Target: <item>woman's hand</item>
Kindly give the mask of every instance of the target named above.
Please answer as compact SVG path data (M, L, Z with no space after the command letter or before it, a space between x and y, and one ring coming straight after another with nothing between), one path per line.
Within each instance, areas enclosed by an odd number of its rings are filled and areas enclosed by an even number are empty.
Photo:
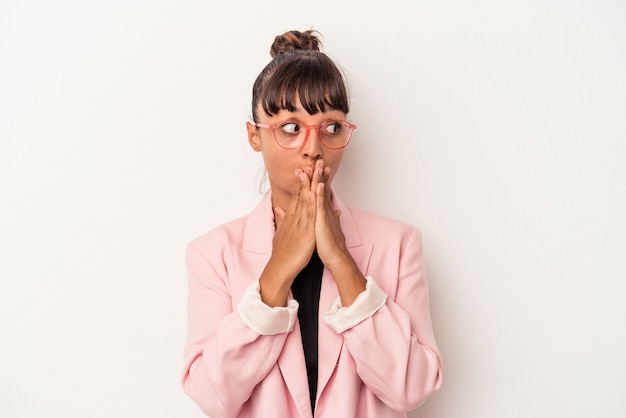
M293 281L297 275L308 263L315 248L315 220L316 214L315 195L311 190L311 182L310 175L299 169L295 173L294 189L289 205L286 210L279 207L274 208L276 231L273 240L272 255L260 278L261 296L263 301L270 306L285 306L289 290Z
M295 175L294 190L287 210L279 207L274 208L276 231L273 240L272 254L260 278L261 297L265 304L273 307L285 306L290 287L297 274L306 266L316 248L319 256L325 267L332 273L337 285L343 306L349 306L364 288L366 281L346 247L344 235L339 222L340 212L332 210L330 182L330 168L324 166L323 160L317 160L314 169L296 170Z
M346 258L349 254L345 245L345 238L339 222L340 211L333 211L330 197L331 193L329 183L330 171L330 167L324 167L324 160L318 160L315 166L315 170L312 175L311 189L316 194L316 207L315 234L317 250L319 256L325 266L329 269Z
M316 198L315 236L318 255L326 268L330 271L335 279L343 306L349 306L365 288L366 281L348 250L345 244L345 237L340 225L340 211L333 210L330 197L331 191L329 183L330 173L330 168L324 166L323 160L318 160L316 164L311 185L311 189L315 192Z

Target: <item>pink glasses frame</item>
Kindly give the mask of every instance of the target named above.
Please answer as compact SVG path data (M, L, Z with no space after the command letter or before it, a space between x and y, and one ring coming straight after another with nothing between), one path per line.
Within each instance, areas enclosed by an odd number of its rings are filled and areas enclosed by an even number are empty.
M353 132L358 126L345 121L339 120L329 120L317 125L302 125L306 130L304 142L296 147L286 147L281 144L276 137L276 128L285 123L291 122L288 120L273 125L255 122L253 124L255 127L269 129L273 131L275 141L280 148L291 150L296 149L305 144L308 139L310 129L316 129L321 144L328 149L337 150L345 148L349 143L352 137ZM320 128L324 125L330 123L339 123L343 124L349 128L349 135L345 144L340 147L330 147L321 139Z

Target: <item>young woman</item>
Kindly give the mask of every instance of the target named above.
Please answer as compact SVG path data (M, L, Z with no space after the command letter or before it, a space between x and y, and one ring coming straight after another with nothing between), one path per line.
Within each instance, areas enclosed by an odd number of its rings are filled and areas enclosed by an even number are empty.
M407 411L418 406L441 385L441 361L431 325L426 274L423 263L420 231L408 225L345 206L333 192L331 185L356 126L346 120L350 108L344 78L334 63L321 50L315 31L292 31L276 37L271 49L272 60L259 75L253 87L252 113L254 122L247 124L248 141L253 150L262 153L270 188L256 209L246 217L227 223L190 242L187 252L189 287L188 335L182 384L187 394L198 403L202 410L212 418L231 417L293 418L298 417L405 417Z

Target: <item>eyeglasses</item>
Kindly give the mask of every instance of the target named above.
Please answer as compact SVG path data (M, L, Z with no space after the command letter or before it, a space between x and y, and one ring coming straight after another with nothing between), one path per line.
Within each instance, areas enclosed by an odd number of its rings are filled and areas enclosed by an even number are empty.
M321 143L327 148L335 150L341 149L347 146L351 138L353 131L358 127L345 121L329 120L317 125L305 125L297 121L289 120L273 125L258 123L254 123L255 127L269 129L273 131L275 140L278 145L285 149L293 149L298 148L305 143L308 138L310 129L316 129Z

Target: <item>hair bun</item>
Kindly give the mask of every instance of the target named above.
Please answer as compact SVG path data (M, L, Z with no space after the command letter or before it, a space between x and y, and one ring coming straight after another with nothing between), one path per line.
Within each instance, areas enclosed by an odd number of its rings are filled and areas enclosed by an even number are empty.
M276 37L271 47L270 52L271 57L273 58L282 53L295 50L308 50L320 52L321 42L318 37L319 32L312 30L302 32L296 31L290 31Z

